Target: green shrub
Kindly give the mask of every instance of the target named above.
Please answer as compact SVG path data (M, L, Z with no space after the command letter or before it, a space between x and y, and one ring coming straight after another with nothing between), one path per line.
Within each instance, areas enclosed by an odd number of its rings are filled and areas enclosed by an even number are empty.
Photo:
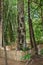
M24 55L21 59L26 60L30 59L31 57L31 55L29 54Z
M43 56L43 48L40 52Z

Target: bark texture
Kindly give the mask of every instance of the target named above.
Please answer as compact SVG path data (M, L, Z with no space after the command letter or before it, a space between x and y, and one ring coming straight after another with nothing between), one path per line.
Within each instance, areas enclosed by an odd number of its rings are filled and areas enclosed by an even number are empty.
M25 34L26 36L25 28L24 15L24 0L18 0L18 6L17 4L18 10L18 48L21 49L25 48L26 46L26 41Z

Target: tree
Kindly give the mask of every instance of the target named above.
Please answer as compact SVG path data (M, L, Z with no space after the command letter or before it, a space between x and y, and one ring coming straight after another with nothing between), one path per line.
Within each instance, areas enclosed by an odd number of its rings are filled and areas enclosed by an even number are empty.
M41 13L42 25L43 27L43 0L42 1L40 0L40 3Z
M18 11L18 18L17 16L18 20L18 48L21 49L27 48L26 47L26 40L25 36L26 38L25 34L26 36L25 28L24 15L24 0L18 0L18 5L17 3Z
M32 21L30 15L30 0L28 0L28 19L29 27L30 37L31 47L35 49L34 50L35 54L38 54L38 51L35 39L34 34L32 23Z
M0 1L0 23L1 21L1 0Z
M3 14L4 13L3 10L4 1L1 1L2 5L1 4L2 10L1 9L2 17L2 44L4 48L5 56L5 65L8 65L7 60L7 55L6 46L4 38L4 25Z

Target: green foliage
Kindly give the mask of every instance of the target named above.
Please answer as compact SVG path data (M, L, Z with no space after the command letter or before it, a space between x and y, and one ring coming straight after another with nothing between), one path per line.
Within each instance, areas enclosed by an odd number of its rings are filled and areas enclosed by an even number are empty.
M30 4L30 15L32 20L34 32L36 41L42 41L43 39L43 31L42 24L41 11L41 7L43 10L43 6L42 8L43 4L42 6L40 6L40 1L41 1L41 5L43 2L42 0L36 0L32 0ZM26 31L26 39L29 40L30 38L29 37L29 33L28 20L28 0L25 0L24 3L24 15L25 19Z
M12 44L10 43L15 42L17 34L16 30L17 32L17 23L16 19L17 13L16 15L17 11L16 7L17 9L16 0L15 1L13 0L4 0L4 4L3 9L4 7L3 11L4 9L3 13L4 15L3 16L4 28L4 35L5 43L8 44Z
M30 48L26 47L28 48L23 48L22 51L24 51L24 52L28 50L30 50Z
M41 55L43 55L43 49L40 51Z
M23 60L27 60L31 58L31 55L29 54L27 54L22 57Z
M3 11L3 15L4 29L4 37L6 44L10 44L11 42L15 42L17 35L17 25L18 27L17 20L17 0L4 0L4 6ZM43 10L43 0L31 0L30 7L30 13L31 15L30 16L32 20L34 32L36 41L42 41L43 39L43 30L42 25L41 12L41 7ZM28 36L30 36L29 31L28 18L28 0L24 0L24 16L25 22L26 36L26 40L30 41L30 37ZM41 5L40 6L40 4L41 4Z

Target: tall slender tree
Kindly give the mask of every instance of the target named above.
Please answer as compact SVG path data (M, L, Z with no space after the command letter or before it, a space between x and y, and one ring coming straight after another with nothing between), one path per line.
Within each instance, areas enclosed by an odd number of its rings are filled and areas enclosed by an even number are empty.
M35 39L34 34L32 23L32 20L30 16L30 0L28 0L28 21L29 25L30 37L31 47L35 49L34 50L35 54L38 54L38 51Z
M43 27L43 2L42 4L43 0L42 1L40 0L40 1L41 13L42 25Z
M25 28L24 15L24 0L18 0L18 6L17 4L18 10L18 48L21 49L26 48L26 39L25 36L26 38L25 34L26 36Z
M0 1L0 23L1 21L1 0Z
M4 2L5 1L1 0L2 6L1 4L2 8L2 11L1 9L2 15L2 44L4 48L5 56L5 65L8 65L7 60L7 55L6 46L4 38L4 19L3 21L4 17L3 19L4 9Z

